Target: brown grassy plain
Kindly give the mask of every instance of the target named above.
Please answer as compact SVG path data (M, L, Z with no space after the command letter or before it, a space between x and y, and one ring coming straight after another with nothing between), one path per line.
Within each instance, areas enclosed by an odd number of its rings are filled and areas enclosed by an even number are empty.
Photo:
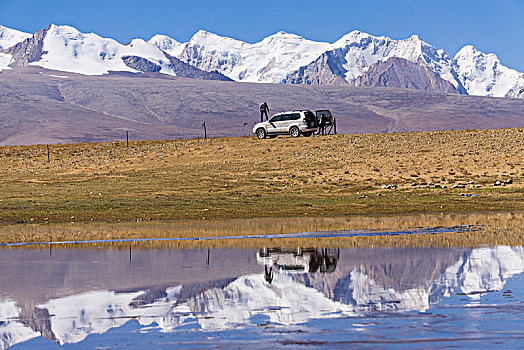
M132 141L128 150L125 142L51 145L49 163L45 145L0 147L0 222L5 224L27 222L81 222L265 217L365 215L440 212L503 211L524 209L524 128L490 130L440 131L379 134L353 134L293 139L285 137L260 141L252 137L159 141ZM512 179L512 184L495 187L493 182ZM381 185L397 185L397 189L382 189ZM466 188L451 188L457 183L464 183ZM461 194L473 194L478 196L465 198Z

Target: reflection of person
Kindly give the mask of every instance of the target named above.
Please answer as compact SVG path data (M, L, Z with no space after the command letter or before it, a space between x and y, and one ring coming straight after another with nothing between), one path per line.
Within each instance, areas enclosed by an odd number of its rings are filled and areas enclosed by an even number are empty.
M266 281L270 284L272 283L273 277L272 266L271 266L268 271L268 267L269 266L265 265L265 272L264 277Z
M264 102L264 103L260 105L261 121L262 123L263 121L263 117L265 113L266 120L267 122L268 118L269 108L267 102Z

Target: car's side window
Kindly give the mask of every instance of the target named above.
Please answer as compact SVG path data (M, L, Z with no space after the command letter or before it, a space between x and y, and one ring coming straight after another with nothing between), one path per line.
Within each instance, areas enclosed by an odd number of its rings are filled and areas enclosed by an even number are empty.
M282 121L286 121L290 120L290 115L288 114L282 116Z
M300 115L299 113L295 113L293 114L291 119L293 120L297 120L300 119Z
M269 122L271 123L281 121L283 116L281 115L277 116L275 116L270 119Z

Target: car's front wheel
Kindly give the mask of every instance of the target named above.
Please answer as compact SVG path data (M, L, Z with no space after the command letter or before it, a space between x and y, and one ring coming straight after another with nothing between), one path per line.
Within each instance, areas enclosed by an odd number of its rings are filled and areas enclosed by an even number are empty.
M258 139L262 139L266 138L267 134L266 130L262 128L260 128L256 130L256 135Z
M300 136L300 131L298 127L294 126L290 128L289 132L291 136L291 137L296 138Z

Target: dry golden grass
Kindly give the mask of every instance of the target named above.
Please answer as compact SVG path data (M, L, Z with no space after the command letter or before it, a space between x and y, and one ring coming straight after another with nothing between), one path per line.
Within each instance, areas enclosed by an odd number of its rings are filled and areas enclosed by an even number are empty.
M293 139L285 137L274 139L234 138L131 142L128 150L124 142L93 144L50 145L50 163L45 145L0 147L0 222L7 224L19 222L81 222L268 217L361 215L438 212L524 210L524 128L511 129L421 132L331 136ZM494 188L494 181L511 179L514 183ZM473 181L464 188L449 188L455 183ZM383 184L398 184L398 189L380 189ZM463 193L479 195L475 197L460 197Z
M345 230L355 230L389 232L435 227L452 227L458 225L474 225L474 230L468 232L439 234L417 234L386 236L339 238L335 237L325 238L224 239L172 241L126 242L76 244L75 247L85 247L104 246L122 248L134 247L149 248L193 248L232 247L255 248L276 246L281 247L337 246L345 247L404 246L447 246L474 247L484 245L508 245L512 246L524 244L524 212L510 213L433 214L375 217L303 218L216 219L210 220L187 220L164 222L119 223L103 224L96 223L11 225L1 228L0 243L88 240L137 239L173 238L194 238L253 235ZM32 247L41 248L41 244Z

